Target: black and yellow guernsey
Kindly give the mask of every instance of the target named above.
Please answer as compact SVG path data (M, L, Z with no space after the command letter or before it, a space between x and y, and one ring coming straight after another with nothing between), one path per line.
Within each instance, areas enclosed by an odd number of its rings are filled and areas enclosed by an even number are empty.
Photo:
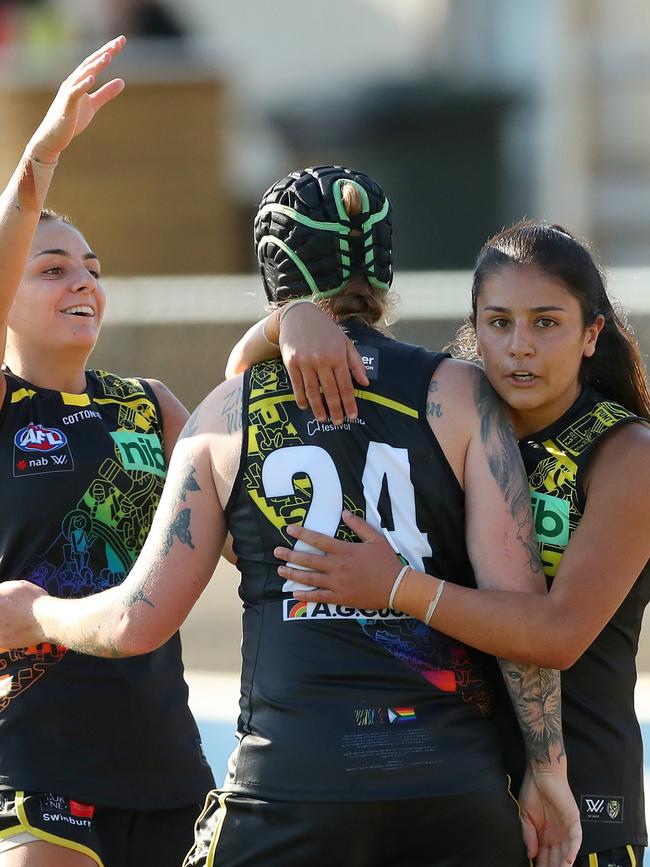
M583 851L592 852L628 844L647 844L643 795L643 759L641 734L634 710L635 660L644 609L650 597L650 568L646 566L623 603L597 638L575 665L562 673L563 723L569 779L581 813L583 832ZM583 487L584 474L595 446L614 429L637 420L636 416L618 404L608 401L591 388L585 388L575 404L554 424L519 443L531 486L536 531L539 539L542 558L549 586L556 574L564 551L584 512L586 499ZM613 537L608 543L616 547L617 540Z
M166 475L160 409L148 384L99 371L87 371L87 389L78 395L38 388L6 371L7 391L0 415L0 471L3 477L0 504L0 580L28 579L58 597L83 597L121 583L146 539ZM49 643L0 653L0 788L56 793L103 806L131 809L159 809L183 806L201 799L213 780L203 757L196 725L188 710L178 634L160 649L141 657L113 660L88 657Z
M238 725L239 746L232 755L225 790L273 800L358 801L436 796L474 791L504 780L490 719L495 671L493 660L395 610L359 610L344 606L296 602L291 593L295 585L278 577L274 546L295 544L285 529L293 522L348 540L354 537L340 518L343 507L366 517L376 526L381 525L394 546L412 565L472 586L473 576L464 541L464 495L426 421L426 401L430 379L444 356L389 339L378 332L355 324L348 329L365 361L371 386L357 393L359 418L339 425L317 422L311 412L298 410L284 366L275 360L257 365L243 378L243 446L240 466L227 511L241 575L240 595L244 603L242 695Z

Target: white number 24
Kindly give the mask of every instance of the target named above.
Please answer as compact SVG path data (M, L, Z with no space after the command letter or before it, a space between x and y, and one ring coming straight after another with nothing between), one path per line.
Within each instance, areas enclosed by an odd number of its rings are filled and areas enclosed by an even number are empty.
M423 559L432 553L426 534L420 532L416 521L415 492L410 476L410 467L407 449L397 448L384 443L370 442L362 478L362 484L366 507L366 518L371 525L386 536L394 549L402 554L414 568L424 571ZM290 496L294 493L293 478L298 473L308 475L312 484L312 500L303 524L306 528L333 536L339 526L343 504L343 494L340 480L334 461L326 450L320 447L303 445L280 448L266 457L262 469L262 482L266 498ZM385 478L390 501L394 530L382 529L378 506ZM320 554L321 552L299 539L294 546L294 550ZM313 588L288 579L283 586L284 591Z

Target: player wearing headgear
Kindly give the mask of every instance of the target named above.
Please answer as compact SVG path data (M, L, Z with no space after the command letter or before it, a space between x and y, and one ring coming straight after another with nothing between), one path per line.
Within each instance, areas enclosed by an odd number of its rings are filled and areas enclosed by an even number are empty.
M297 604L291 593L299 584L279 578L274 548L291 543L294 522L350 539L340 514L344 507L380 525L405 560L394 589L411 566L436 570L465 585L495 573L505 587L541 590L525 477L500 407L477 368L391 339L377 329L391 277L390 206L379 187L364 175L337 167L321 167L290 175L265 194L256 223L257 251L268 295L276 303L315 294L346 327L367 360L366 388L358 392L360 415L337 426L298 408L284 365L269 361L218 387L195 412L175 450L161 504L144 551L123 586L87 600L53 600L19 584L9 588L13 603L0 631L0 641L11 644L44 635L86 653L123 654L147 652L180 623L208 581L229 528L238 558L243 603L242 688L237 746L223 788L210 794L185 866L312 865L442 867L522 867L527 863L514 801L510 797L490 721L495 683L494 661L406 616L390 604L379 611ZM526 784L527 840L532 855L540 838L542 863L558 866L572 859L577 811L567 786L557 705L558 678L551 673L542 681L536 668L506 663L505 668L528 745L530 766ZM439 380L454 389L457 399L432 431L434 415L427 400Z

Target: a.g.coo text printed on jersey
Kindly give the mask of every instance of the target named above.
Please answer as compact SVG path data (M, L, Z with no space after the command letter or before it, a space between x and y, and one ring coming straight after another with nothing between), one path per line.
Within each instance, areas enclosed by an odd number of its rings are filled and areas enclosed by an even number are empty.
M14 437L14 449L13 476L17 478L39 474L70 471L74 470L74 463L72 453L65 433L57 428L31 422L17 431Z
M288 621L331 620L337 619L362 621L371 620L394 620L409 619L409 615L391 608L375 609L361 609L330 603L306 602L299 601L293 598L283 599L283 620Z

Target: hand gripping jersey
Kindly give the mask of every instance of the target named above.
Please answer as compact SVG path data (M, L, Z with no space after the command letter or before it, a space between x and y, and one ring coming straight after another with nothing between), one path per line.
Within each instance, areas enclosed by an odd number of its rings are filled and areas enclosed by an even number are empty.
M285 528L295 522L350 541L354 537L340 519L343 507L366 517L376 527L382 527L398 551L414 566L473 587L474 580L464 541L464 495L427 423L425 406L430 380L443 355L392 340L372 329L350 324L349 331L366 363L371 386L357 393L359 418L337 426L316 421L310 412L298 410L285 368L278 360L257 365L244 377L243 446L239 471L226 511L241 574L240 595L244 602L242 694L238 727L239 746L232 756L226 790L270 799L320 801L363 801L463 793L504 780L489 719L494 661L395 610L359 610L344 606L297 602L291 595L295 585L278 577L274 546L295 544Z
M159 406L148 384L98 371L87 372L87 390L80 395L37 388L6 371L7 393L0 415L0 469L3 495L0 499L0 579L28 579L58 597L83 597L121 583L135 560L148 533L166 475ZM0 653L0 788L58 793L103 806L137 809L173 808L198 801L213 782L202 754L198 732L188 708L178 634L163 647L145 656L116 660L92 658L49 643Z
M646 567L611 620L577 663L562 674L562 713L569 779L581 813L583 832L583 851L592 852L624 845L647 843L644 809L642 740L634 709L635 659L644 609L650 597L650 569ZM551 426L520 443L531 489L536 532L539 538L542 559L549 584L556 574L563 553L585 510L584 473L594 447L613 429L636 420L636 416L618 404L608 401L589 387L566 414ZM618 541L613 538L607 542L615 547Z

